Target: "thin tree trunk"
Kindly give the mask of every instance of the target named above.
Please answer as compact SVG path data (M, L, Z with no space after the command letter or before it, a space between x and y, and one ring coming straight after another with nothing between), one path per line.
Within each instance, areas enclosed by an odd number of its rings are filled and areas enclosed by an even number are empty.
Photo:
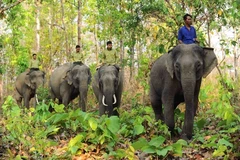
M208 42L208 46L211 47L211 43L210 32L210 22L207 22L207 28Z
M36 6L36 53L39 53L40 49L40 0L36 0L35 2Z
M64 14L64 9L63 0L59 1L61 2L61 6L62 18L61 16L62 20L62 26L64 31L65 39L65 43L66 53L69 57L69 51L68 42L68 38L65 24L64 20L65 12Z
M236 46L235 44L233 52L234 54L234 71L235 75L234 73L235 77L234 80L237 81L238 79L238 69L237 71L238 65L238 60L237 49L237 45L236 47L237 43ZM236 28L234 32L235 36L235 41L237 42L237 37Z
M98 24L95 24L94 27L94 33L95 47L95 55L97 64L97 66L99 61L98 60L99 47L98 46L98 40L97 36L98 30Z
M82 5L82 1L80 0L78 0L78 23L77 21L78 25L77 23L78 29L77 27L78 31L78 45L82 44L81 43L81 29L82 25L81 27L82 23L81 11ZM80 49L80 54L81 52L81 47Z

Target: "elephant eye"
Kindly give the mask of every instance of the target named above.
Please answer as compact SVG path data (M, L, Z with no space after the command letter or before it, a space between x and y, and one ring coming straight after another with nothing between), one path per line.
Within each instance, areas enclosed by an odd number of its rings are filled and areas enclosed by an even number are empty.
M115 79L114 84L116 87L118 84L118 80Z
M200 70L202 66L201 62L198 61L196 64L196 70Z
M179 63L176 63L175 65L175 69L178 71L180 71L180 67Z
M99 84L99 86L102 87L103 85L102 81L100 79Z

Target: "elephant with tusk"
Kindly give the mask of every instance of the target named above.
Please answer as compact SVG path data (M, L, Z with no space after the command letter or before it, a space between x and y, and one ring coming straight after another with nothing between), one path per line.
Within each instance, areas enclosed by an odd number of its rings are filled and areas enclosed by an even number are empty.
M123 77L122 73L117 65L105 65L100 67L97 71L94 76L94 79L92 85L94 92L95 95L99 103L99 114L102 115L106 113L109 115L107 116L115 115L119 116L117 109L120 105L123 86Z
M16 80L15 85L16 92L15 97L19 106L21 106L22 100L23 98L24 100L24 106L28 108L29 108L29 103L30 99L35 97L37 88L42 85L44 84L45 78L45 72L39 70L35 70L33 71L27 71L22 73L18 76Z

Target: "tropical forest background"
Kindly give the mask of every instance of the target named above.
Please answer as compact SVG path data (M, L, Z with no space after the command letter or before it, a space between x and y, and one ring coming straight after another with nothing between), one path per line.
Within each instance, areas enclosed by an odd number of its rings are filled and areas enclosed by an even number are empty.
M111 0L0 0L0 128L0 158L5 159L240 159L240 92L239 77L240 33L240 0ZM181 139L173 139L164 123L155 121L149 98L149 88L148 81L151 64L159 57L177 44L177 31L183 24L182 16L186 13L193 15L193 24L196 29L200 45L214 48L215 53L218 58L218 65L207 78L203 80L199 97L199 110L194 122L194 135L192 141L185 141ZM124 89L119 117L98 116L97 102L90 85L88 95L87 112L83 112L77 106L77 100L72 102L68 108L57 104L49 99L48 86L48 80L51 73L56 67L68 61L70 56L74 51L77 44L81 46L80 52L86 55L85 62L90 68L93 75L96 69L99 55L105 48L108 40L113 41L113 48L117 50L121 58L121 67L124 71ZM39 103L36 107L28 109L18 106L14 100L14 83L18 74L24 71L28 68L32 53L37 54L41 64L41 70L46 71L46 84L37 91ZM181 132L184 116L184 104L175 111L176 131ZM54 105L54 112L49 112L49 104Z

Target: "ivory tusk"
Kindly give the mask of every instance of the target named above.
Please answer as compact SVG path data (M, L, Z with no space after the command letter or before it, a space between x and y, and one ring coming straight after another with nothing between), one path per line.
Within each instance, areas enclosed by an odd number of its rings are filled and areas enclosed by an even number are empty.
M117 102L117 100L115 94L113 96L114 100L113 104L116 104Z
M109 105L105 104L105 96L103 94L102 103L104 106L108 106Z

